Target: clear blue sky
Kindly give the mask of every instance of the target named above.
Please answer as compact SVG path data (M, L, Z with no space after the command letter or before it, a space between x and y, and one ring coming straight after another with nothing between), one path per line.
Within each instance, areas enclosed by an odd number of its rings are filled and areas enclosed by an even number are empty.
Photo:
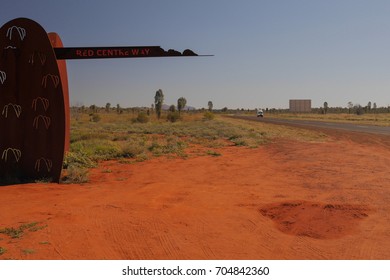
M57 32L67 47L88 46L158 45L167 50L171 48L182 51L188 47L199 54L214 54L214 57L176 58L153 58L67 61L68 69L71 104L88 106L92 104L103 106L108 102L115 106L118 102L122 107L137 106L149 106L153 103L156 90L163 89L166 104L175 104L180 96L187 98L187 104L198 108L206 107L209 100L213 102L215 108L287 108L289 99L312 99L313 106L320 107L326 100L330 106L346 106L349 101L365 105L370 101L380 106L390 106L390 0L243 0L239 1L183 0L102 1L62 0L0 0L0 25L16 17L28 17L38 22L49 32Z

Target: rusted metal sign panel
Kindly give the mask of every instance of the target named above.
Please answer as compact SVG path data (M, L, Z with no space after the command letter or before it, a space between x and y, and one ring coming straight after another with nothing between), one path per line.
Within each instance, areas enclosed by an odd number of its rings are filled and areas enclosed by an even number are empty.
M49 178L53 181L58 182L61 174L64 152L65 126L65 107L60 75L55 54L47 34L40 25L29 19L21 18L10 21L0 28L0 184L19 183L45 178Z
M61 60L64 59L92 59L115 58L123 58L158 57L188 56L199 56L192 51L188 49L184 50L182 53L178 51L171 49L166 51L159 46L132 46L130 47L85 47L73 48L69 47L63 48L54 48L56 55L57 59Z
M65 140L64 147L65 153L69 151L70 147L70 112L69 105L70 107L69 96L69 91L67 71L66 62L65 60L57 60L57 63L59 70L61 81L64 100L65 111ZM57 33L51 32L52 33L48 33L48 36L50 41L53 48L58 47L63 47L63 44L61 39Z

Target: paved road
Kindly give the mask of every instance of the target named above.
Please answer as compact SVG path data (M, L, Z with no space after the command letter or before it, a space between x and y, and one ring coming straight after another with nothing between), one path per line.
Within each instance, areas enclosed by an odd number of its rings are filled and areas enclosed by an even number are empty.
M369 125L362 125L346 123L323 122L321 121L296 120L275 119L266 117L262 118L252 117L238 116L234 116L237 118L249 119L274 124L287 125L311 128L309 127L330 129L343 130L355 132L359 132L377 134L390 136L390 127L384 127Z

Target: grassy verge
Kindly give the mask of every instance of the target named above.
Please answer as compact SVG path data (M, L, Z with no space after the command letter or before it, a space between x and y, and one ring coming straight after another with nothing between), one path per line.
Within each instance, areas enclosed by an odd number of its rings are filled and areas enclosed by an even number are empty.
M325 114L301 114L285 113L283 114L270 114L266 117L275 118L289 119L304 120L311 120L333 122L337 122L348 123L373 125L382 126L390 126L390 113L383 113L377 114L373 113L360 115L352 114L331 114L333 113Z
M77 120L71 119L71 140L70 151L64 161L65 174L63 182L71 182L80 183L88 181L87 169L93 167L101 160L117 159L124 163L131 163L161 156L174 156L185 157L189 156L188 151L195 147L202 147L205 155L219 156L220 152L215 150L227 146L240 146L254 148L266 143L277 137L282 137L306 141L316 141L324 137L323 135L305 130L293 128L283 128L277 126L227 118L209 113L205 114L186 114L182 116L181 121L171 122L164 120L154 120L146 122L134 122L134 117L130 114L117 114L109 113L100 115L99 121L90 121L89 116L78 116Z
M249 138L253 138L257 139L256 135L261 134L265 141L264 143L273 141L273 139L280 139L280 138L298 141L309 142L320 142L325 141L326 135L322 133L313 131L312 130L283 126L259 122L254 122L250 120L239 119L231 118L224 118L223 121L229 125L239 127L244 130L257 133L253 134L248 134Z

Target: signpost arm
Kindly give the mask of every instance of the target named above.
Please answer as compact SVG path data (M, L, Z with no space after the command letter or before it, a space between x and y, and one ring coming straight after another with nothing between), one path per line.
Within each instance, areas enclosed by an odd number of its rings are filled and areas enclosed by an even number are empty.
M187 49L182 52L177 51L172 49L166 51L159 46L123 46L121 47L76 47L54 48L54 51L58 60L81 59L93 59L116 58L131 58L154 57L168 57L191 56L198 56L196 53L189 49Z

